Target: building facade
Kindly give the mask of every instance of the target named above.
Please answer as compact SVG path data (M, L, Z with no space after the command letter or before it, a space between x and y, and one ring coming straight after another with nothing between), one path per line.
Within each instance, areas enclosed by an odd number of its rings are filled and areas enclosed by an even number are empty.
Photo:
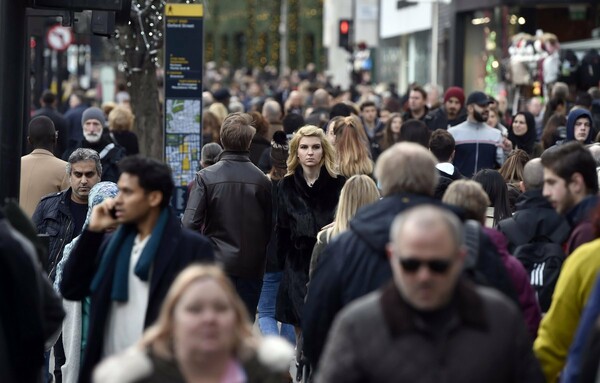
M576 3L563 0L454 0L452 6L453 10L450 51L449 72L449 84L464 86L467 91L476 90L484 90L490 93L498 93L504 85L506 67L505 63L509 55L509 48L515 35L526 33L532 36L547 32L556 35L560 43L566 46L575 41L590 39L600 24L600 8L596 0L581 0Z
M319 71L325 67L325 57L323 47L323 0L234 0L222 1L210 0L206 2L205 25L205 61L215 61L219 66L229 64L233 69L244 68L263 68L268 65L280 69L283 64L292 69L304 69L308 63L314 63Z

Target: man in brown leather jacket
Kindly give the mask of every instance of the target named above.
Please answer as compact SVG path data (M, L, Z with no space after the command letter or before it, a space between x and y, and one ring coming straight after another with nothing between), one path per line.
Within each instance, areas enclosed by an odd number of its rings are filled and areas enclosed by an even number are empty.
M226 118L221 127L221 142L225 150L217 163L198 172L191 191L183 218L183 226L200 231L209 238L213 246L217 261L221 263L234 284L238 293L245 303L252 319L255 317L257 304L260 296L266 261L266 247L269 241L272 229L272 213L271 184L268 178L254 165L250 162L248 148L256 131L252 124L252 116L242 113L233 113Z

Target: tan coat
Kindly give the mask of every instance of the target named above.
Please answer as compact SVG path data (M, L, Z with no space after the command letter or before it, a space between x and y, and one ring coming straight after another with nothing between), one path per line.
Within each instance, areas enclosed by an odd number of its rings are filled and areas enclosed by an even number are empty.
M57 192L69 188L69 180L66 171L67 162L57 158L49 151L42 149L35 149L32 153L21 158L21 171L19 204L28 216L32 216L41 198L48 194Z

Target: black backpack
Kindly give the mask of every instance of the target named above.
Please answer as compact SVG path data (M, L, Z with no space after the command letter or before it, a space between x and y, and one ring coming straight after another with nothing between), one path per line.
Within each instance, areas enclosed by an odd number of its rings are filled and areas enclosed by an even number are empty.
M563 264L566 256L562 247L562 243L567 239L571 229L570 225L565 221L549 236L536 237L529 241L523 240L523 233L519 229L516 222L512 219L508 219L500 222L499 227L516 246L512 254L523 264L530 277L530 284L534 288L542 313L548 312L552 300L552 296Z
M513 255L523 264L530 276L530 283L534 289L541 309L544 313L549 310L552 299L552 295L559 277L562 265L566 257L560 244L549 242L537 242L522 245L517 247Z

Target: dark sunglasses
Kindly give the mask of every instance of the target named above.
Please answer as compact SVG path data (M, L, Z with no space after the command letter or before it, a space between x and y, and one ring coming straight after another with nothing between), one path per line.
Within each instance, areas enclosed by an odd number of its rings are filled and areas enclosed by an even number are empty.
M452 260L436 260L424 261L412 258L406 258L398 260L403 270L409 273L414 273L418 271L423 265L429 268L430 271L438 274L442 274L447 272L452 264Z

